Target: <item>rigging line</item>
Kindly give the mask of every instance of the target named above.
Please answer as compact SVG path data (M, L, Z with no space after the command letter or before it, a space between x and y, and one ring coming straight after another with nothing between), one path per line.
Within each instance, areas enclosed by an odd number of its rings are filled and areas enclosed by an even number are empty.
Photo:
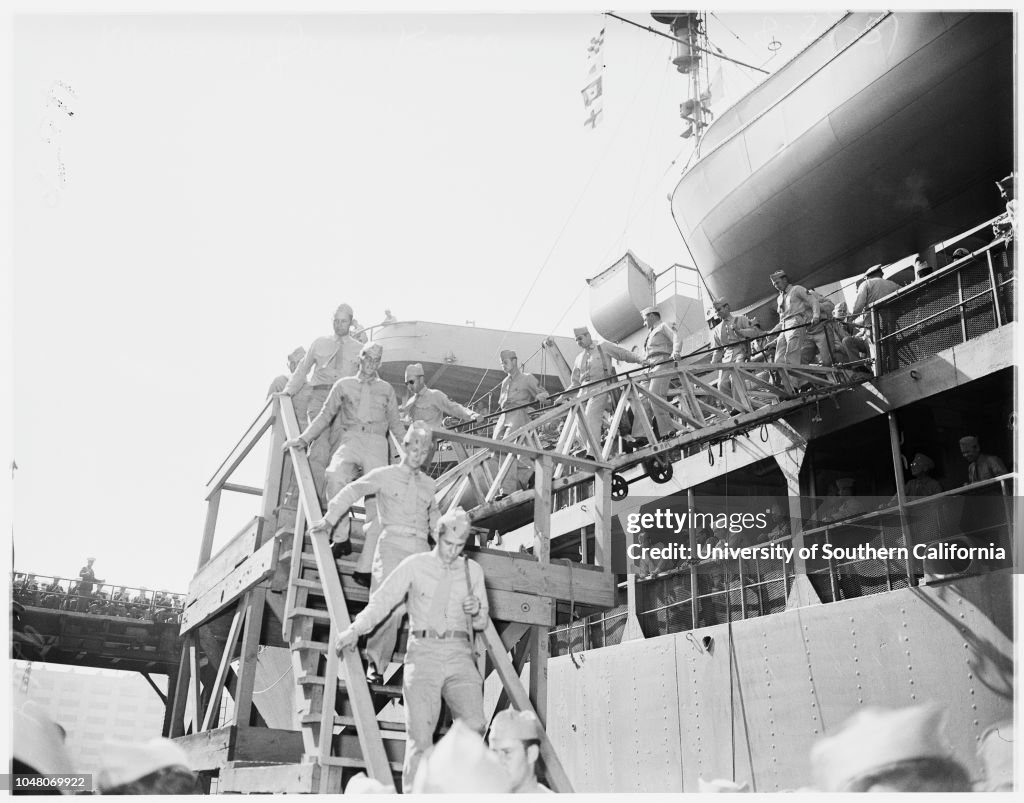
M753 55L757 55L752 46L750 45L730 28L715 12L710 12L710 16L712 17L725 28L727 32L731 34L738 41ZM716 46L713 46L717 49L720 49Z
M768 74L768 71L721 54L719 54L656 30L648 26L644 26L610 12L604 12L605 15L620 21L654 34L688 46L693 49L738 65L750 69Z
M641 83L637 87L615 131L610 138L604 151L597 161L584 187L554 241L510 323L498 344L496 354L500 352L506 340L509 333L520 315L564 233L586 195L590 186L609 153L631 112L639 94ZM475 397L483 381L483 376L471 396ZM650 65L654 64L653 57Z
M629 219L632 215L633 205L636 198L642 172L649 154L655 130L654 121L657 115L652 113L651 122L648 126L648 135L634 186L626 212L627 224L620 237L625 237ZM662 80L653 109L654 113L660 108L665 91L671 62L666 60L664 64Z

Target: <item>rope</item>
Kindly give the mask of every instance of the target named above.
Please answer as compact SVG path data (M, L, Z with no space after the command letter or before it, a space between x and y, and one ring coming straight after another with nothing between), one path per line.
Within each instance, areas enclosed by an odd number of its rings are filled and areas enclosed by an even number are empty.
M282 674L282 675L269 686L262 690L252 692L253 695L262 694L272 689L279 683L291 672L292 672L292 668L289 666Z
M574 666L577 670L581 668L582 658L578 662L574 653L572 645L571 629L575 616L575 604L572 565L570 558L564 558L565 562L568 569L570 597L569 624L569 637L567 640L568 654Z

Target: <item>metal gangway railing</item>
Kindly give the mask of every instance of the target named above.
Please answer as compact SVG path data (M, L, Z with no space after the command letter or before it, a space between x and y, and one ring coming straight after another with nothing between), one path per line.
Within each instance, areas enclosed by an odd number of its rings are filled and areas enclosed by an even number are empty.
M179 623L183 606L183 595L165 591L107 583L84 581L80 578L72 578L15 571L12 576L12 600L25 606L165 623Z

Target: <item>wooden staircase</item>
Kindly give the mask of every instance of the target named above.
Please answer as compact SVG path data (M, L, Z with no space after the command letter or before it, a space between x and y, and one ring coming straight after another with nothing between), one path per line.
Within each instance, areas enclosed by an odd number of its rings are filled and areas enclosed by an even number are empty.
M289 455L299 491L299 506L292 523L281 526L289 512L279 507L283 442L299 433L290 398L277 395L249 430L255 434L240 444L211 481L206 534L181 629L186 640L176 682L169 735L178 739L208 783L217 778L216 792L253 793L341 793L350 776L362 771L380 783L400 789L406 737L404 722L396 722L393 702L401 701L403 667L397 654L383 684L368 686L359 652L347 649L340 658L332 646L370 594L351 578L363 541L360 528L352 528L353 555L335 561L326 534L309 535L306 525L322 516L306 455L293 449ZM490 621L482 635L484 676L495 671L504 689L498 704L535 712L544 721L549 628L554 624L554 604L562 598L606 608L614 597L614 579L607 566L573 568L549 563L545 538L539 556L476 554L485 569L491 612L504 623L501 634ZM254 668L260 648L284 644L290 652L294 704L291 730L269 726L254 708L254 682ZM262 494L264 510L255 522L211 558L219 495L223 489ZM267 482L262 490L230 483L228 478L265 432L272 432ZM549 786L557 791L572 791L571 783L545 733L541 745ZM227 724L217 725L222 691L228 690L236 704ZM519 677L528 657L531 666L529 692ZM284 704L288 686L282 685L275 699ZM601 533L602 554L607 554L608 537ZM548 516L542 514L537 523L543 528ZM607 488L607 475L598 482Z

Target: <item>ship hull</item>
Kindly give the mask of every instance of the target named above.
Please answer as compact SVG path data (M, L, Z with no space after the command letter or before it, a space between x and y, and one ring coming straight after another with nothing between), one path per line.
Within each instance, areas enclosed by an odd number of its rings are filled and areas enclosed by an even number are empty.
M892 262L1001 212L1002 203L993 181L1009 173L1013 165L1013 15L1005 13L849 14L809 48L715 121L702 139L700 157L682 177L672 196L673 216L713 296L729 298L734 308L752 305L772 294L767 275L782 268L798 283L817 286L859 273L872 264Z

